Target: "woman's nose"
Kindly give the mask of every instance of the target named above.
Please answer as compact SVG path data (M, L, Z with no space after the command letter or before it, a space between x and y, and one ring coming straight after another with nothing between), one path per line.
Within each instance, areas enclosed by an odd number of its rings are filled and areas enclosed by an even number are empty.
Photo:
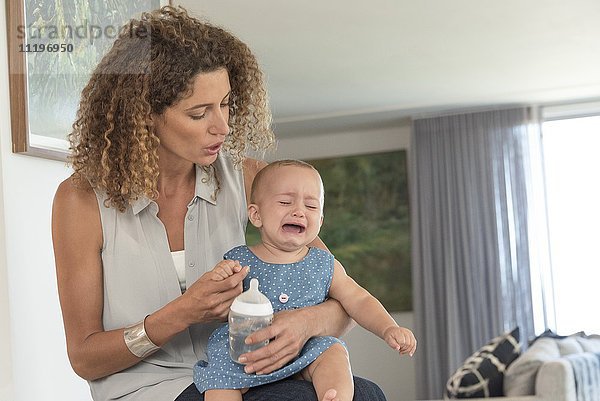
M229 132L229 108L219 108L217 112L214 115L211 128L209 129L209 133L216 135L227 135Z

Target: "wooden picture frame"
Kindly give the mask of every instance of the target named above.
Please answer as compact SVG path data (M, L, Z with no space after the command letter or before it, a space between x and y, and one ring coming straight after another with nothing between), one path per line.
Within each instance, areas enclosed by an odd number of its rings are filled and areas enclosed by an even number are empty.
M67 76L71 82L87 80L92 69L99 59L92 60L88 54L85 63L79 64L82 60L80 54L72 55L75 43L81 44L82 38L78 37L78 43L72 34L85 25L86 30L79 31L85 33L89 27L90 37L85 39L90 41L89 46L95 46L92 28L105 26L88 25L87 19L80 25L72 26L68 24L39 27L43 6L54 7L54 1L11 0L6 2L10 104L12 140L12 153L27 155L62 161L66 161L69 152L67 137L74 118L82 86L76 89L74 85L64 93L52 92L53 99L44 99L45 104L52 104L53 109L45 113L39 113L41 100L36 102L32 110L35 99L45 98L43 88L37 86L37 95L32 96L32 83L43 81L32 69L33 60L38 61L37 57L57 57L53 62L60 67L60 57L67 57L68 66L72 66L78 75L66 73L60 74L48 74L48 77ZM133 17L139 17L141 11L147 11L171 3L167 0L121 0L119 4L127 13L137 7L136 11L130 15L118 14L118 10L110 10L114 22L119 17L123 23ZM59 32L58 27L64 32L70 32L72 37L56 36L54 41L50 40L53 27L55 35ZM45 119L49 114L62 120L63 124L56 124ZM31 39L36 31L48 34L37 36L38 41ZM90 0L71 0L89 6ZM27 11L36 16L35 20L27 20ZM106 38L115 39L106 35L103 44L109 43ZM64 122L71 118L68 127ZM71 19L72 24L78 21ZM35 114L37 119L31 120Z

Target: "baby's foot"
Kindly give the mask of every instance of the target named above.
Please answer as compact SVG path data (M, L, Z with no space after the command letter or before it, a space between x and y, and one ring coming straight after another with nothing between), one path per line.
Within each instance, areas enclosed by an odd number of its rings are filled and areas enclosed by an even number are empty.
M325 394L322 401L335 401L337 393L338 392L334 389L329 389Z

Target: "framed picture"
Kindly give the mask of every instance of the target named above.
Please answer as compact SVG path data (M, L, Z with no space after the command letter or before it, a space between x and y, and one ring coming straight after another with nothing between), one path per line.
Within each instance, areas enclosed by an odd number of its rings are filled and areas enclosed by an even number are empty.
M325 191L324 221L320 233L320 237L353 279L374 295L391 312L412 311L412 289L409 196L408 191L407 150L398 150L389 152L314 160L306 160L318 170L323 180ZM259 242L259 234L249 222L245 240L250 246Z
M112 44L122 27L133 17L139 17L142 13L170 3L165 0L66 0L59 2L52 0L6 0L7 16L7 31L9 59L12 143L13 153L17 153L65 161L68 153L67 137L74 121L80 94L86 84L93 69Z

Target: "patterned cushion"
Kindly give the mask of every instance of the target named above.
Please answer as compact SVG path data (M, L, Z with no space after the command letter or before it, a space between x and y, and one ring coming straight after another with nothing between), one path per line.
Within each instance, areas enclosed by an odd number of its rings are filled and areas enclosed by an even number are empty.
M520 352L519 337L519 327L513 330L495 338L472 355L462 365L447 381L445 399L492 397L503 395L503 378L505 370L511 362L517 358Z

